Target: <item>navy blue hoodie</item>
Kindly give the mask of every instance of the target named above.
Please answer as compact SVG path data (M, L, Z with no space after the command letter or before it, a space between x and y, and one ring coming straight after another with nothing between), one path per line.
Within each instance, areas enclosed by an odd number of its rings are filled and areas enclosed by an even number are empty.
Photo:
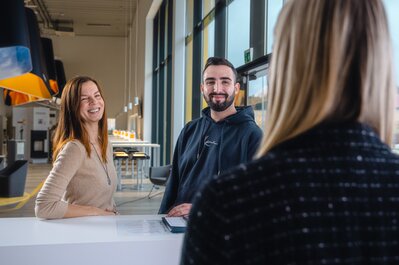
M209 106L202 111L202 117L189 122L183 129L179 136L174 152L172 170L159 211L161 214L166 213L175 206L184 203L191 203L195 193L199 190L200 186L214 175L222 173L228 169L251 160L260 144L262 133L261 129L255 124L252 107L236 107L237 112L221 121L215 122L211 117Z

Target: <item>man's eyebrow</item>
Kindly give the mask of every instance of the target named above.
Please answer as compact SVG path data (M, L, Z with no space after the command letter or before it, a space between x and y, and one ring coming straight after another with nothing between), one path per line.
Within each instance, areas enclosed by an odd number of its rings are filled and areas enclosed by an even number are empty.
M219 79L224 80L233 80L229 77L222 77ZM213 77L209 77L204 80L206 81L211 80L215 80L217 79Z

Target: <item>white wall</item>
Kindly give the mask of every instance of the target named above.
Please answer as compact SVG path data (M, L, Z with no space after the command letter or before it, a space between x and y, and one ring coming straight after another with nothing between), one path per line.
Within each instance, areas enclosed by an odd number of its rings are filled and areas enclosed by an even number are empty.
M55 36L51 36L53 43L55 57L60 58L63 62L65 70L66 78L69 79L77 75L87 75L97 80L101 86L103 91L106 104L108 118L114 118L123 108L124 102L125 70L125 38L119 37L95 37L81 36L69 37L65 36L61 37ZM126 119L118 123L122 130L126 128Z

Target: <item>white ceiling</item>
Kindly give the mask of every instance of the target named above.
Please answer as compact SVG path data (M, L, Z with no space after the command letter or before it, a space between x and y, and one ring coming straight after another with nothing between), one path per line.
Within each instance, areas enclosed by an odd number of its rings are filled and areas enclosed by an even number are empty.
M128 21L134 21L136 10L137 0L25 0L26 5L34 10L37 15L40 26L44 34L66 34L67 31L74 30L70 35L83 36L127 36L128 27L132 24Z

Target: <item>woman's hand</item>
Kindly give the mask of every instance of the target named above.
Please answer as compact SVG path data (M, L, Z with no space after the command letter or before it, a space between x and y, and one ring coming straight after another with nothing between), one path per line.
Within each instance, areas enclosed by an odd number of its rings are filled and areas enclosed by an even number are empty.
M111 215L115 215L118 213L112 208L108 208L104 210L99 208L90 206L91 208L91 213L93 213L89 215L98 216L104 216Z
M97 208L99 211L100 212L96 215L116 215L116 211L113 210L115 209L109 208L111 209L106 209L104 210Z

